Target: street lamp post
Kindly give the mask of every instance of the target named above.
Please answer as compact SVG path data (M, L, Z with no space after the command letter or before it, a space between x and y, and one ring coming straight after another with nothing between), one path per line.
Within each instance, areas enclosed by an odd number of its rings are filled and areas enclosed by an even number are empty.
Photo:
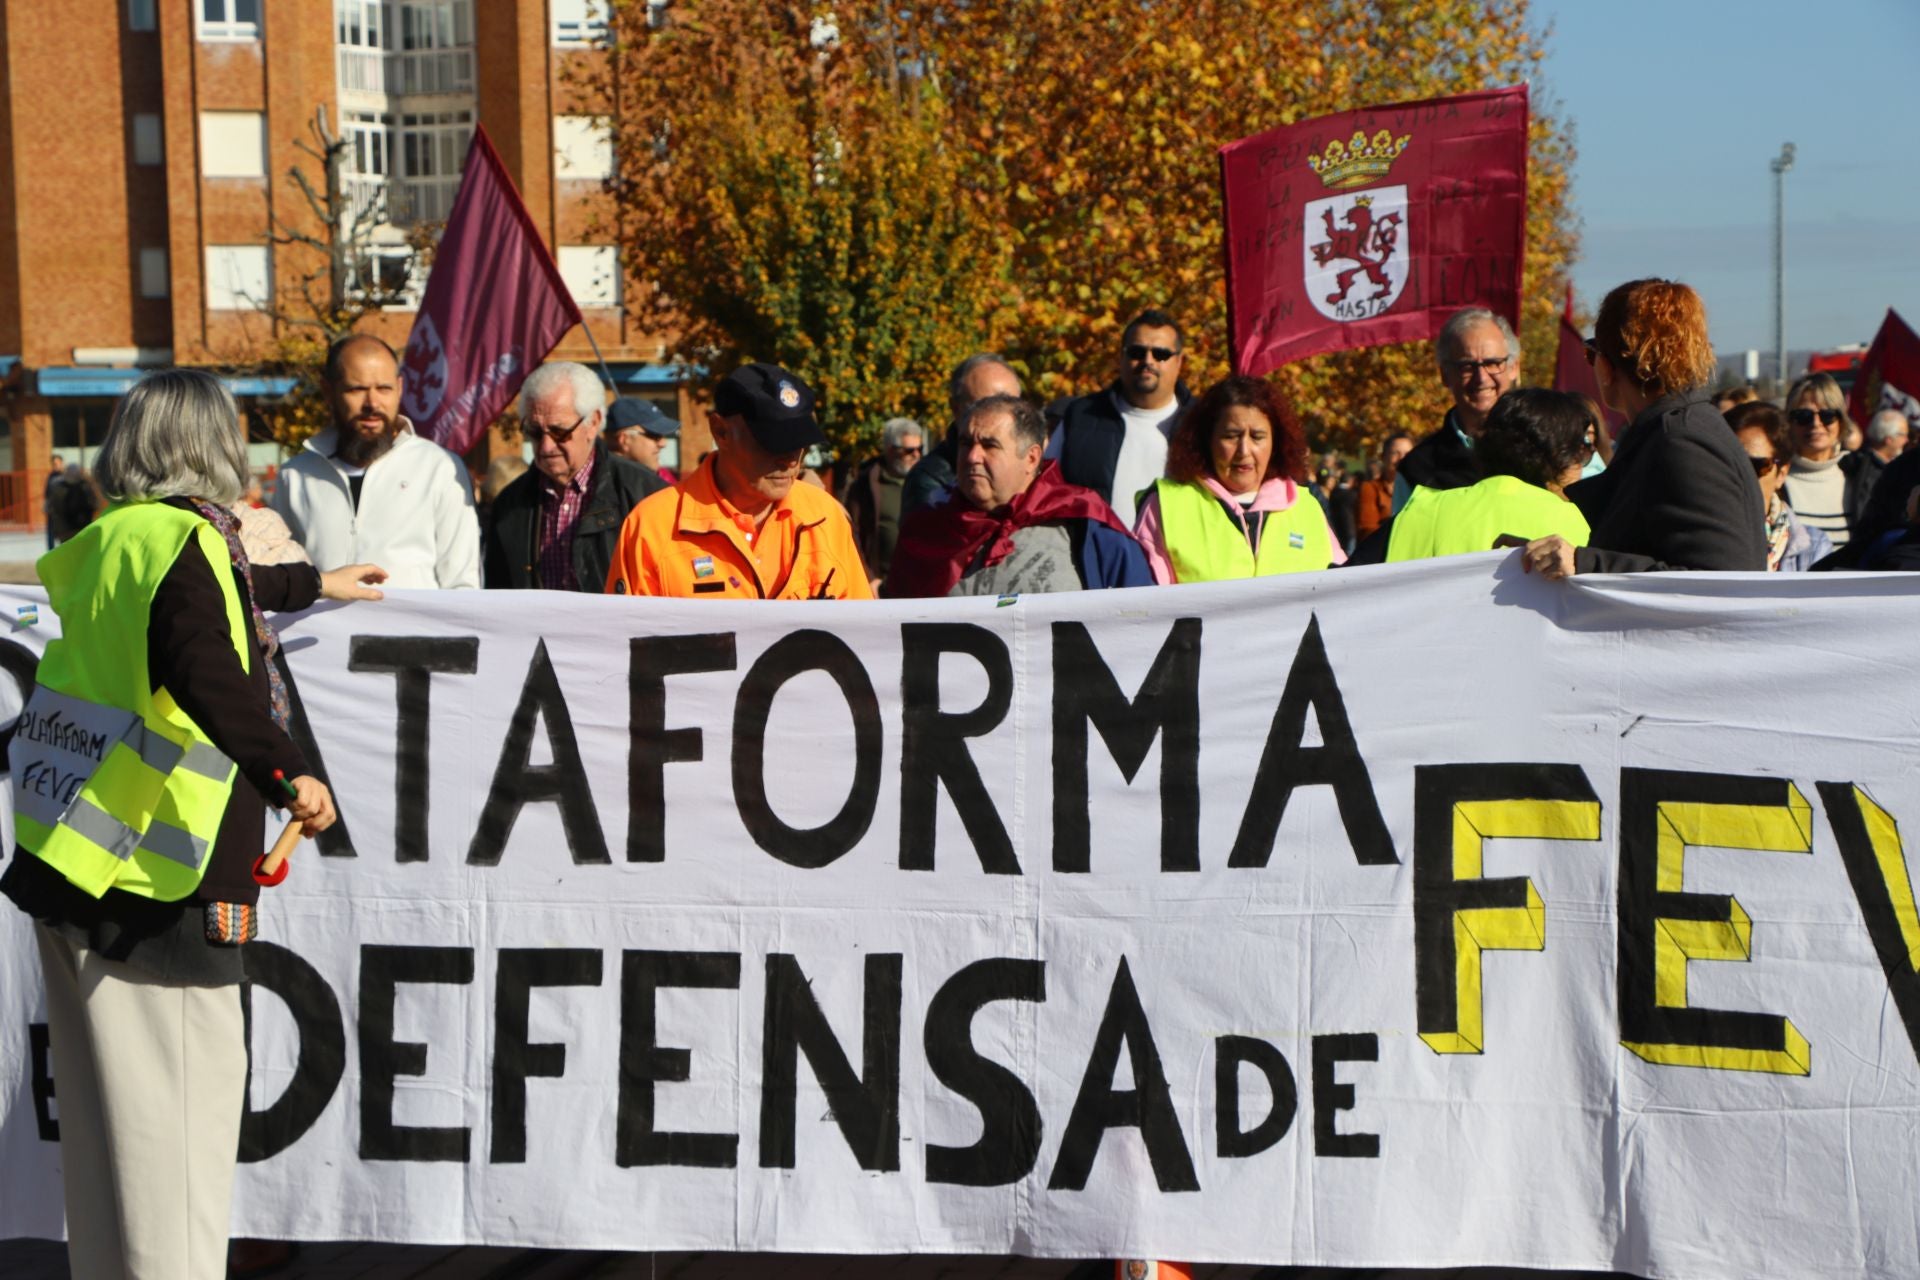
M1774 178L1774 225L1773 270L1774 331L1776 358L1776 375L1780 384L1780 393L1783 397L1788 385L1785 316L1784 250L1784 179L1795 160L1795 144L1786 141L1770 165Z

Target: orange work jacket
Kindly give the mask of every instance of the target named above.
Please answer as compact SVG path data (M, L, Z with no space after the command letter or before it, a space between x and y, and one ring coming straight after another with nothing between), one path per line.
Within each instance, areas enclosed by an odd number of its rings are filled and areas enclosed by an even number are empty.
M799 481L755 535L751 519L734 510L716 491L711 457L675 488L657 492L634 507L625 519L605 588L608 594L725 599L872 599L872 590L846 513L827 492Z

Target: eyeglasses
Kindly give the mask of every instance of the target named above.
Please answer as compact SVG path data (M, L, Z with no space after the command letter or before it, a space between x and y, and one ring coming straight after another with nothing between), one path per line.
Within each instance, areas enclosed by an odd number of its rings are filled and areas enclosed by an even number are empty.
M1816 409L1802 407L1792 410L1788 415L1789 421L1796 427L1811 427L1817 418L1824 426L1833 427L1841 421L1842 415L1841 411L1834 409Z
M1510 364L1510 357L1503 357L1483 359L1459 359L1449 362L1458 375L1466 377L1478 372L1492 373Z
M1178 350L1136 343L1127 345L1124 352L1128 360L1135 363L1143 363L1150 354L1157 363L1165 364L1181 354Z
M1773 471L1790 465L1787 459L1749 455L1749 459L1757 478L1763 478Z
M892 446L892 451L903 457L920 457L924 451L924 447L920 445L908 446Z
M549 438L557 445L565 445L583 424L585 415L581 415L574 423L568 426L545 426L531 422L522 424L522 432L525 440L529 443L537 444L542 436Z

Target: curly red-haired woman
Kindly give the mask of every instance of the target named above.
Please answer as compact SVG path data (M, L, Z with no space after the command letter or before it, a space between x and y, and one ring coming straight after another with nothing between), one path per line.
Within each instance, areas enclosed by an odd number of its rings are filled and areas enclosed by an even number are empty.
M1215 385L1182 416L1168 447L1167 475L1143 495L1134 530L1159 584L1211 581L1327 568L1346 559L1319 504L1304 487L1308 452L1303 432L1275 388L1265 380L1234 376Z
M1553 579L1588 572L1633 572L1678 569L1764 572L1768 566L1764 505L1750 461L1708 396L1717 365L1708 337L1705 306L1692 288L1672 281L1644 278L1617 287L1603 300L1587 350L1604 401L1629 419L1608 469L1566 490L1592 527L1589 545L1578 549L1558 535L1534 540L1525 548L1523 566Z

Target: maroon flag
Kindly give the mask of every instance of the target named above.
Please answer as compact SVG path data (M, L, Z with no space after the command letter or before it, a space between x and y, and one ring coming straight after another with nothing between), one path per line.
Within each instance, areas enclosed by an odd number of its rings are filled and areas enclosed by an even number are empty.
M462 454L517 393L524 378L582 317L484 129L476 125L459 188L442 236L404 357L402 409L421 435Z
M1331 351L1431 338L1460 307L1487 306L1518 326L1526 217L1528 90L1523 86L1358 110L1286 126L1227 145L1221 151L1231 357L1236 372L1256 376L1289 361Z
M1864 426L1873 413L1885 408L1898 409L1912 420L1920 421L1920 339L1896 312L1889 309L1881 327L1862 362L1852 388L1849 410L1854 421Z

